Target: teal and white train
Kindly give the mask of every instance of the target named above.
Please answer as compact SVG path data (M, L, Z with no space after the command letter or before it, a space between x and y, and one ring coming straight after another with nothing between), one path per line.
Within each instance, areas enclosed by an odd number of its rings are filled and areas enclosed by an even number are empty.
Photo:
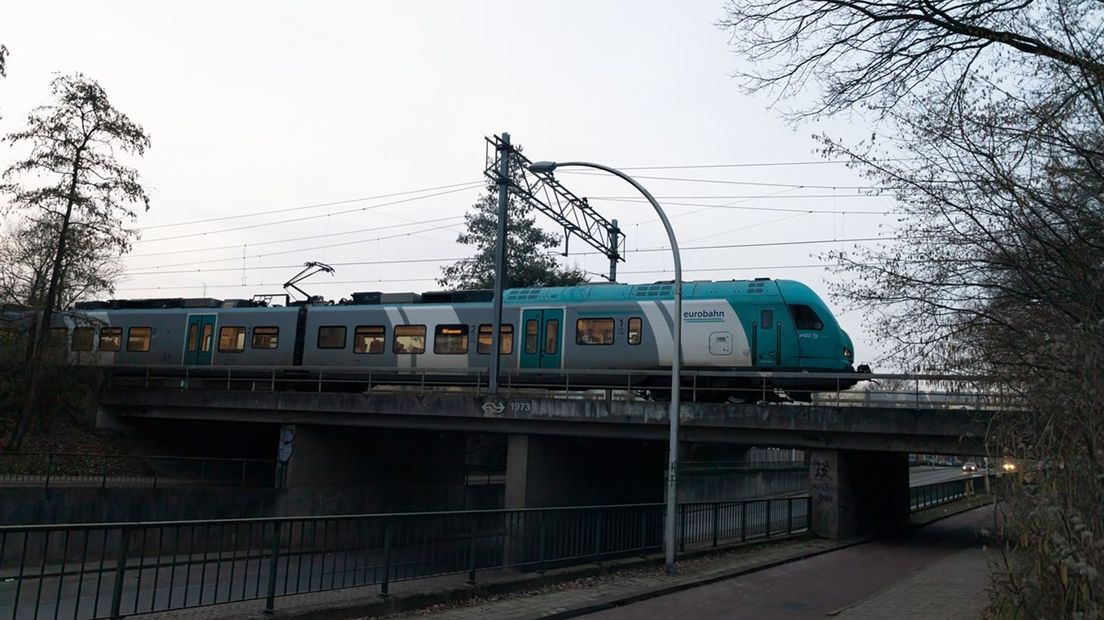
M487 368L490 360L492 307L487 291L412 294L357 293L353 302L336 305L309 304L275 308L243 301L169 299L85 303L57 320L51 340L88 363L102 365L139 365L325 367L399 369L444 369ZM673 283L650 284L589 284L571 287L510 289L504 295L501 368L535 369L527 375L552 379L570 370L572 385L583 387L578 371L595 370L600 383L616 383L619 370L638 388L660 390L667 380L638 371L670 369L672 351ZM806 373L800 378L774 382L774 386L800 391L851 385L855 381L823 378L817 374L853 372L854 346L826 305L810 288L796 281L757 279L741 281L698 281L683 283L682 334L683 367L688 371L785 371ZM746 372L730 377L710 373L695 385L715 399L750 382Z

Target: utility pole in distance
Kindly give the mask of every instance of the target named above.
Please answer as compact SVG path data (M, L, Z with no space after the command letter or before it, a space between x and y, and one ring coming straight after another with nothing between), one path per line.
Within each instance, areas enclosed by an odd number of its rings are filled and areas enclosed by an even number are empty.
M500 140L496 141L496 158L498 166L496 181L498 193L498 208L495 250L495 265L493 303L493 318L491 342L491 352L488 388L489 395L497 395L500 366L500 349L504 284L506 268L508 201L510 181L510 168L512 148L510 144L510 137L508 133L503 133Z

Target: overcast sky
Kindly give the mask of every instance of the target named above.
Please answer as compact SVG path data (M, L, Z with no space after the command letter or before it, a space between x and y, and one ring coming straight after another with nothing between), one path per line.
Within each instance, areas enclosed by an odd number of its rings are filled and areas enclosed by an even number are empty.
M744 95L731 75L741 62L727 48L727 34L715 27L724 3L712 1L402 2L192 2L0 0L0 39L10 50L8 78L0 82L0 132L20 128L30 108L49 102L48 84L54 72L81 72L100 81L117 107L146 128L154 146L138 165L153 205L138 221L143 237L125 263L130 273L118 286L117 297L196 296L235 298L274 291L308 259L334 264L337 274L309 280L304 289L336 299L355 291L433 291L442 265L471 251L454 243L464 214L481 190L485 136L507 131L531 159L584 159L630 169L666 206L681 245L686 279L790 278L806 282L827 299L855 340L860 362L876 355L861 327L861 314L827 298L829 275L816 254L848 245L839 239L872 237L891 220L891 198L864 195L868 182L838 163L824 163L815 152L814 132L858 139L871 131L855 118L789 127L766 98ZM627 232L628 260L620 266L620 282L648 282L671 278L671 258L666 248L664 229L630 187L614 179L562 172L559 178ZM605 273L606 259L573 239L567 263ZM835 243L734 247L745 244L824 240ZM0 166L7 168L13 155L0 148Z

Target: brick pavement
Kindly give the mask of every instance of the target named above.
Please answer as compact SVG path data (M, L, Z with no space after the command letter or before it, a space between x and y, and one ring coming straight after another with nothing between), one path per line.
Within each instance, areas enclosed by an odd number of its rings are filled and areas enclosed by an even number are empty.
M989 599L986 592L990 585L989 556L994 552L981 549L966 549L936 563L868 598L830 615L837 620L881 620L887 618L898 620L967 620L981 618Z

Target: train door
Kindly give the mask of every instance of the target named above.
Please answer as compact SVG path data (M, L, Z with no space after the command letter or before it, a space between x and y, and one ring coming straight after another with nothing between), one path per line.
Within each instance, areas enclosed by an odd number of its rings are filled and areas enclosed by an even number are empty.
M775 316L775 310L771 308L761 308L759 313L758 319L755 323L755 358L753 362L756 367L774 367L778 365L778 360L780 340L780 326Z
M210 365L212 360L216 315L189 315L185 337L183 361L184 365Z
M537 368L560 369L562 361L562 337L563 309L535 309L533 310L524 310L522 314L522 325L523 343L520 360L520 368Z

